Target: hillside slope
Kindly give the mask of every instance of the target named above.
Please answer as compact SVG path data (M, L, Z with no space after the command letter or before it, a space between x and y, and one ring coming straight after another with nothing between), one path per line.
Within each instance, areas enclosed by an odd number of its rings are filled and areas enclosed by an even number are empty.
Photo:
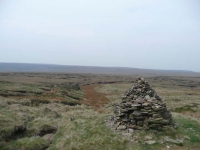
M107 67L87 66L80 66L62 65L42 64L38 64L18 63L0 63L0 72L53 72L72 73L82 73L101 74L112 74L131 75L149 75L147 76L156 75L161 75L172 76L170 75L177 76L200 76L200 73L190 71L178 70L164 70L144 69L135 68L117 67Z

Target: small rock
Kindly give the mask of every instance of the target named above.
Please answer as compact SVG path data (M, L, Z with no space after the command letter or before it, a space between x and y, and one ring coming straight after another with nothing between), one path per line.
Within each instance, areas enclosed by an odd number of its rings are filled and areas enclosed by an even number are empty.
M153 116L151 117L156 118L160 118L162 116L159 114L153 114Z
M146 140L152 140L152 136L148 135L143 138Z
M129 137L133 134L130 133L121 133L125 136Z
M121 120L124 122L126 122L130 121L126 118Z
M125 130L126 128L126 126L125 125L121 125L117 127L117 130Z
M121 109L120 112L125 113L129 110L126 109Z
M184 139L189 140L191 139L187 136L184 136Z
M115 128L117 128L120 124L120 122L118 122L115 124Z
M146 127L142 127L138 126L137 129L140 130L144 130L145 128Z
M175 139L177 140L172 139L167 136L165 137L164 138L165 141L171 143L176 144L180 145L178 144L183 144L183 141L179 139Z
M134 130L132 129L128 129L128 133L133 133Z
M140 116L141 114L141 112L137 110L135 110L132 114L136 116Z
M122 95L121 98L124 99L128 96L125 95Z
M145 97L146 100L149 100L150 98L149 94L148 96L147 94Z
M119 113L121 114L115 115L118 117L126 115L123 113Z
M134 129L138 126L134 125L129 125L128 127L132 129Z
M151 104L147 103L143 103L142 106L149 106Z
M140 104L133 104L130 106L135 107L140 107L142 105Z
M143 142L146 144L147 144L151 145L156 143L156 141L150 140L148 141Z
M164 142L161 138L158 142L158 143L163 144Z
M130 121L132 125L136 125L136 121L134 120L132 120Z
M165 147L169 149L170 147L171 146L167 146Z
M132 108L127 108L128 111L135 110L137 110L137 107L130 107Z
M147 121L150 123L156 124L160 124L165 125L169 124L169 121L167 120L160 120L163 118L158 118L156 119Z

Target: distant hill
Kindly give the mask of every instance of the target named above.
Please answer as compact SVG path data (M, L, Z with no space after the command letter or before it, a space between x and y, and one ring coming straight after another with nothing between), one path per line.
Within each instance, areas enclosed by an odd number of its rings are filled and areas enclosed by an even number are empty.
M131 75L145 75L149 76L153 75L178 76L200 76L200 73L195 72L191 71L177 70L164 70L144 69L133 68L119 67L106 67L86 66L78 66L62 65L42 64L38 64L18 63L0 63L0 72L50 72L57 73L55 72L64 73L82 73L101 74L112 74Z

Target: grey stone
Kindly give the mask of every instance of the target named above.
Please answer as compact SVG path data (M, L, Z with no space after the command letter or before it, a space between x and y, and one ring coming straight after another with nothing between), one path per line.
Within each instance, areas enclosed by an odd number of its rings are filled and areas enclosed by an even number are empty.
M117 127L117 130L125 130L126 128L126 126L125 125L121 125Z
M177 140L172 139L167 136L165 137L164 138L165 141L171 143L176 144L180 145L178 144L183 144L183 141L179 139L175 139Z
M130 114L129 117L129 119L134 119L134 115L132 114Z
M143 138L146 140L152 140L152 136L148 135Z
M132 114L136 116L140 116L141 114L141 112L137 110L135 110Z
M130 133L122 133L122 135L129 137L133 134Z
M143 142L146 144L147 144L151 145L156 143L156 141L150 140L148 141Z
M148 106L151 105L147 102L143 103L142 106L145 106L143 107Z
M187 136L184 136L184 139L189 140L191 139Z
M117 122L115 126L116 129L120 124L120 122Z
M162 116L159 114L153 114L153 116L151 117L156 118L160 118Z
M147 112L141 112L142 115L147 115L149 113Z
M145 97L146 100L149 100L150 98L149 94L148 96L147 94Z
M156 119L147 121L150 123L156 124L160 124L165 125L169 124L169 121L167 120L159 120L157 119L161 119L163 118L158 118Z
M125 113L129 110L126 109L120 109L120 112Z
M171 117L171 113L166 111L167 112L161 113L161 116L165 119L169 119Z
M142 105L140 104L133 104L130 106L135 107L140 107Z
M126 115L124 114L126 113L121 113L115 116L117 116L118 117Z
M136 121L134 120L132 120L130 121L132 125L136 125Z
M132 108L127 108L128 111L135 110L137 110L137 107L130 107Z
M135 125L129 125L128 128L135 129L138 127Z
M122 119L123 122L127 122L130 121L126 118Z
M150 106L146 106L145 108L144 106L144 109L149 110L152 108Z
M128 96L122 95L121 98L124 99Z
M128 129L128 133L133 133L134 130L132 129Z
M139 116L135 118L138 120L142 120L146 119L142 116Z
M137 126L137 129L140 130L144 130L146 128L139 126Z
M157 111L162 111L164 109L161 107L159 108L153 108L154 111L159 112Z

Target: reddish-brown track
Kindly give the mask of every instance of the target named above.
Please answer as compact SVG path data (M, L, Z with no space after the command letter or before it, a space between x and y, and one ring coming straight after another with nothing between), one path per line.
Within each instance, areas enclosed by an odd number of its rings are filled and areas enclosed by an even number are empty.
M106 94L98 92L94 89L99 86L101 86L97 84L93 84L91 85L82 86L81 89L82 89L84 93L84 97L88 100L83 100L82 103L83 104L87 105L92 106L93 109L100 112L100 108L104 107L106 103L107 104L109 101L109 100L106 96Z

